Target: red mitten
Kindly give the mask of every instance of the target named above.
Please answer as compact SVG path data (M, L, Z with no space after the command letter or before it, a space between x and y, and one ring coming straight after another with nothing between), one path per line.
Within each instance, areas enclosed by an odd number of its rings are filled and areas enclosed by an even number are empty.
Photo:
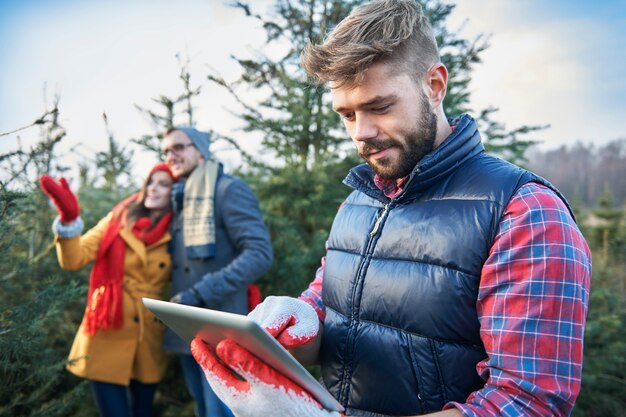
M319 319L313 307L304 301L295 298L283 296L268 296L265 300L256 307L248 316L264 328L282 344L286 349L290 349L311 342L319 332Z
M42 175L39 180L42 191L52 200L58 211L61 222L66 223L74 221L80 215L80 209L78 200L75 194L71 191L67 182L63 177L57 182L51 177L47 175Z
M191 353L203 370L207 380L216 394L233 412L238 417L267 416L296 417L344 417L339 413L326 410L309 394L298 385L263 362L255 356L232 340L223 340L217 345L215 354L211 351L211 347L196 337L191 343Z

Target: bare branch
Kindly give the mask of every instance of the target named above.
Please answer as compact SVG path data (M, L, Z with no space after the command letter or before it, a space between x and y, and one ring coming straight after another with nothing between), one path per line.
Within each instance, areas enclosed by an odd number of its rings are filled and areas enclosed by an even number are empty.
M51 115L55 116L58 111L56 105L53 109L46 112L40 117L30 124L13 130L8 132L0 132L0 136L7 136L24 130L34 126L41 125L51 121L46 118Z

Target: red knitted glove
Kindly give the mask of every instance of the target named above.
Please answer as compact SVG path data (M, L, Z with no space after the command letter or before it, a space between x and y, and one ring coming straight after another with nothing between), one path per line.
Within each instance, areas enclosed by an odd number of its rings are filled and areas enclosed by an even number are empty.
M292 417L344 417L341 413L326 410L309 394L298 385L266 364L234 341L227 339L219 342L213 354L211 347L196 337L191 343L191 352L203 371L207 380L218 397L239 417L269 416Z
M265 300L256 307L248 316L268 331L282 345L287 349L291 349L295 347L309 343L316 337L319 331L319 319L313 307L304 301L299 299L285 296L268 296Z
M71 191L65 178L61 177L58 183L51 177L47 175L42 175L39 180L42 191L52 200L58 211L61 222L66 223L74 221L80 215L80 209L78 200L75 194Z

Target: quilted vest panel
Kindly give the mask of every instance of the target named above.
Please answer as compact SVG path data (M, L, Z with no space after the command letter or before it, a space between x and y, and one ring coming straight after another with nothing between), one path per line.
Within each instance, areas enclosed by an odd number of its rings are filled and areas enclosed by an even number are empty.
M476 364L487 356L480 338L476 306L481 268L488 256L503 210L511 197L521 185L533 181L552 186L540 177L497 158L484 154L473 120L466 118L459 121L456 137L450 138L433 153L448 152L430 171L421 162L402 193L390 201L372 184L373 173L364 165L357 167L345 181L357 189L349 196L335 218L329 238L322 293L326 311L321 352L322 374L326 386L350 414L367 416L390 415L413 415L440 410L447 401L464 401L471 392L485 385L475 370ZM457 149L449 153L449 140ZM442 168L446 168L445 175L439 175Z

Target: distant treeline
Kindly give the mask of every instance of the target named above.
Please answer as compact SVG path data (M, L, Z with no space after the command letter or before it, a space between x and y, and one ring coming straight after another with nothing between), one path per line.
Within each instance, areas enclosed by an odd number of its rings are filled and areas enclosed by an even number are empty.
M620 206L626 202L626 138L622 138L601 146L580 143L570 146L563 146L555 150L543 151L533 148L527 154L527 167L552 182L568 199L571 203L579 205L584 208L594 207L602 194L606 192L610 194L615 205Z

